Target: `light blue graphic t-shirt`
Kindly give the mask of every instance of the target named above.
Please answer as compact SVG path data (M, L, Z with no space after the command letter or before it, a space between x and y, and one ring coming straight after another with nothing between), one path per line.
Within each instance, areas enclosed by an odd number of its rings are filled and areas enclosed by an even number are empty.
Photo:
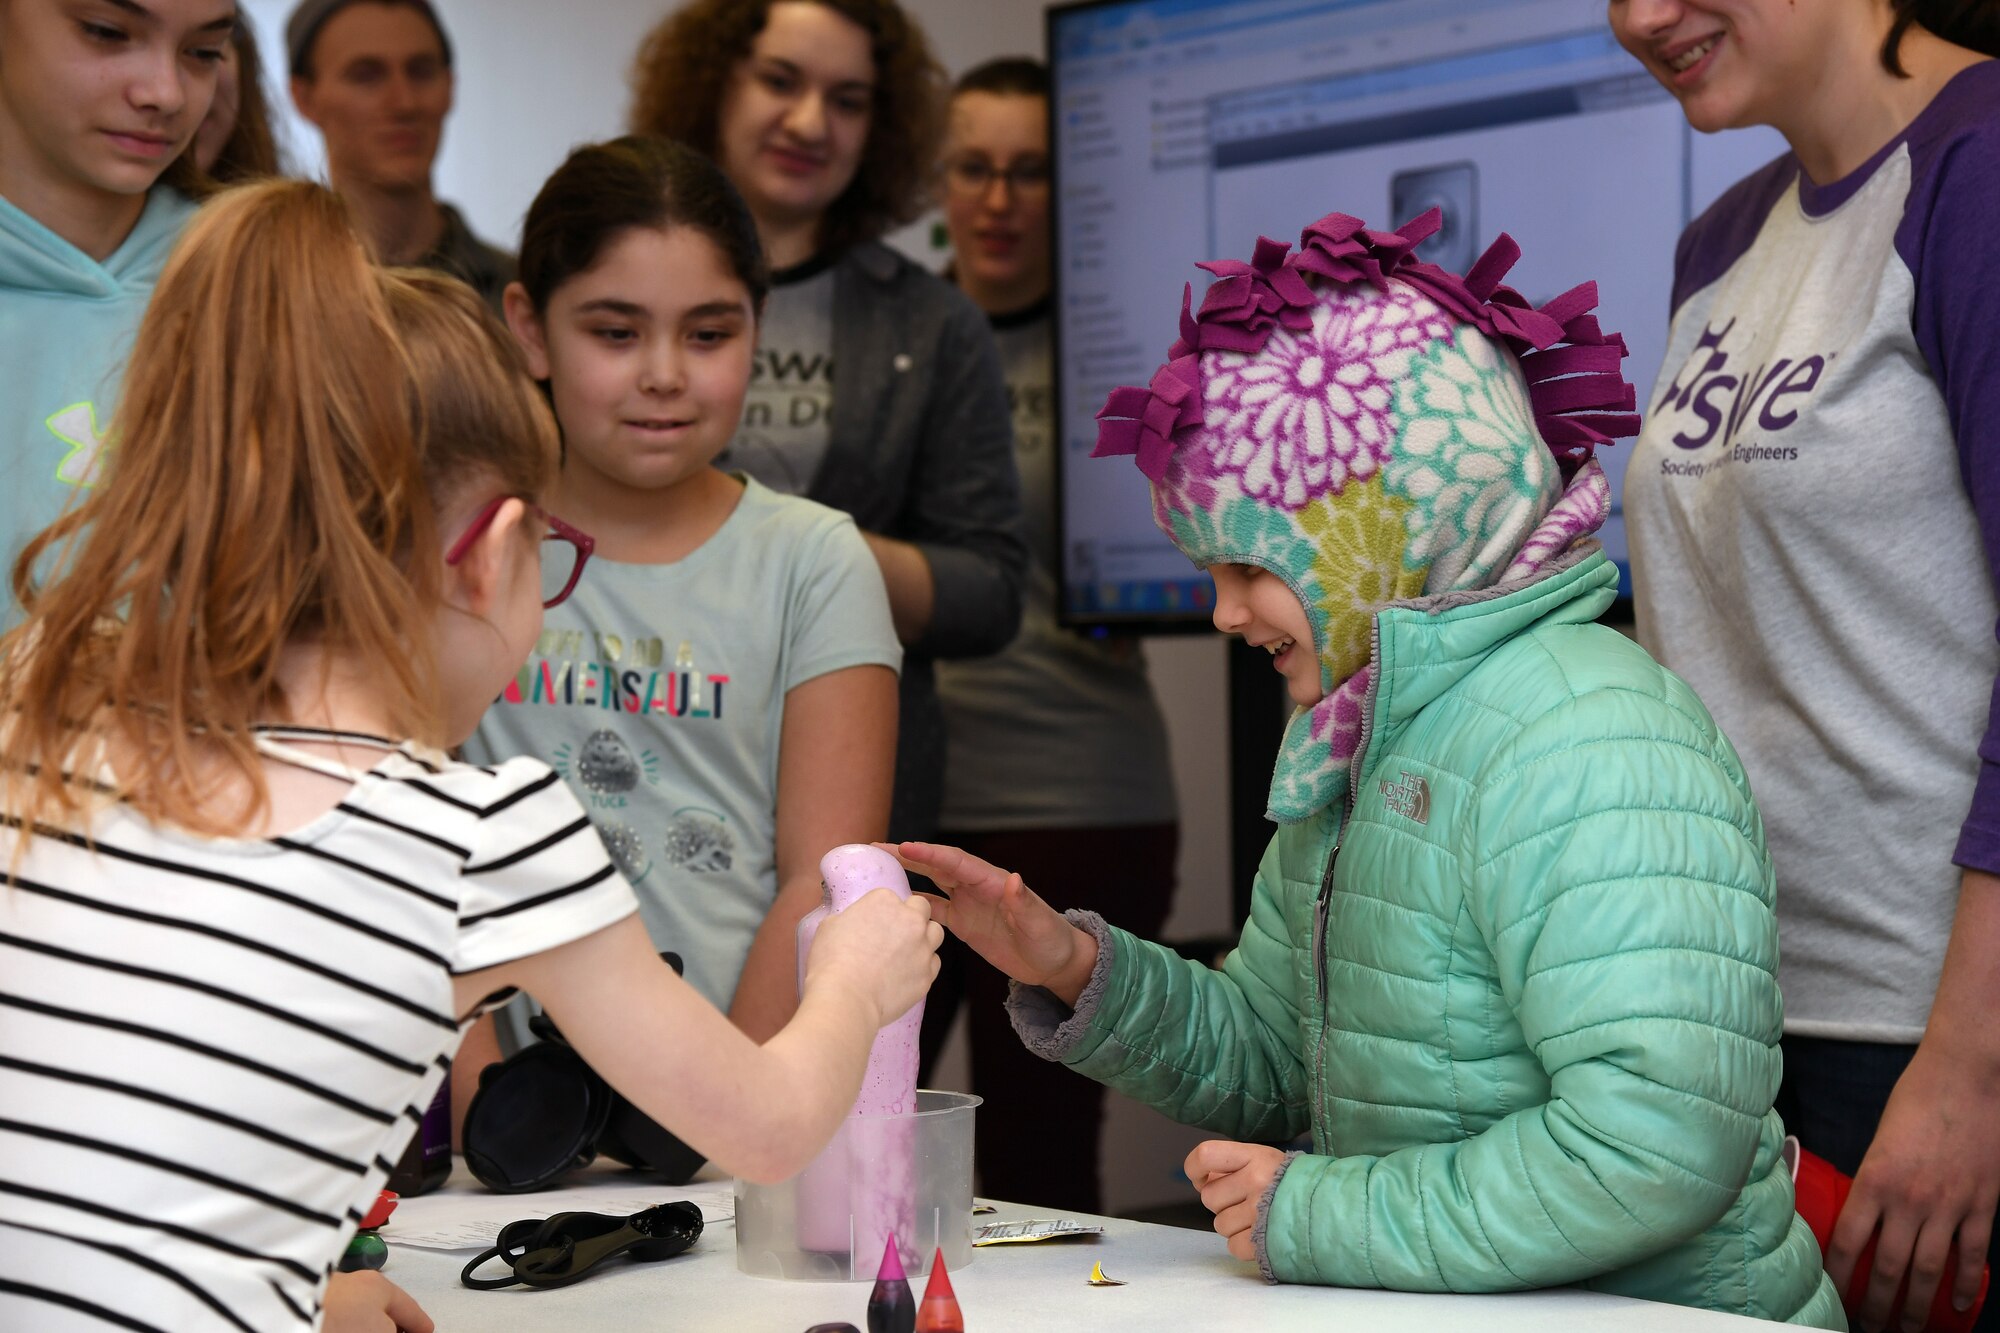
M0 196L0 585L6 582L19 551L97 477L118 386L138 325L170 250L196 207L190 200L165 186L154 188L134 230L111 256L99 263ZM0 627L12 624L19 614L9 589L0 605Z
M777 892L774 834L784 700L790 689L819 676L858 665L901 666L880 571L850 517L811 501L779 495L750 479L737 508L714 536L682 561L648 566L593 559L571 599L549 613L536 650L466 745L467 757L483 764L526 753L551 764L577 794L621 871L634 887L654 944L682 956L688 981L719 1008L729 1006L749 947Z

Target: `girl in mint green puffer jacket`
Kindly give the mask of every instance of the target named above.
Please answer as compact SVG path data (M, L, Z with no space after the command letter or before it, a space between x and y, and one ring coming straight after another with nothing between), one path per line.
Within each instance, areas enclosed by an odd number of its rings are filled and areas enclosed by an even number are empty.
M1822 1327L1846 1326L1780 1158L1777 950L1772 874L1756 809L1737 758L1695 695L1622 635L1593 623L1615 595L1616 574L1592 538L1610 504L1593 446L1636 429L1619 340L1596 329L1592 284L1534 310L1498 281L1518 252L1505 237L1463 280L1413 258L1436 215L1384 234L1336 213L1305 231L1298 249L1262 240L1252 262L1205 265L1219 277L1147 390L1118 390L1105 409L1100 453L1134 453L1152 484L1156 521L1217 583L1216 625L1270 650L1296 704L1270 791L1278 832L1262 862L1242 940L1217 972L1081 913L1058 916L1015 877L953 849L905 843L902 856L952 896L938 918L1014 979L1013 1020L1030 1047L1180 1119L1229 1136L1197 1147L1187 1167L1232 1251L1273 1280L1419 1291L1490 1292L1564 1284ZM1312 1151L1287 1155L1263 1145L1311 1133Z

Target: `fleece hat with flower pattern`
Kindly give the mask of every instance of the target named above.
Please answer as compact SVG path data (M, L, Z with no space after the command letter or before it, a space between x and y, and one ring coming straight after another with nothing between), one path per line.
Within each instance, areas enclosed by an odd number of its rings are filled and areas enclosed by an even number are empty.
M1291 718L1273 780L1268 816L1297 823L1343 795L1371 696L1374 615L1388 605L1530 580L1589 540L1609 512L1609 488L1593 449L1638 429L1633 388L1620 373L1624 342L1597 328L1595 283L1585 283L1537 309L1499 282L1521 253L1503 234L1463 278L1416 258L1415 250L1442 222L1436 209L1392 232L1371 231L1359 219L1333 213L1305 230L1297 248L1261 238L1251 261L1201 264L1216 277L1197 314L1186 289L1176 343L1146 389L1116 389L1101 412L1097 456L1133 454L1151 483L1155 522L1199 568L1222 563L1256 566L1283 578L1304 605L1313 633L1326 698Z

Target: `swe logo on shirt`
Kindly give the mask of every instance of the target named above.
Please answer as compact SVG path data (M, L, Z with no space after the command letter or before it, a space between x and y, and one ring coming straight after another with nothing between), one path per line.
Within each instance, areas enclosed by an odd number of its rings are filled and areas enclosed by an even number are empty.
M1799 457L1796 446L1769 443L1770 438L1789 429L1799 420L1838 352L1782 357L1752 367L1739 347L1734 352L1726 345L1738 322L1734 317L1719 329L1709 324L1653 410L1673 429L1668 438L1678 449L1694 451L1720 442L1723 454L1710 464L1664 462L1663 470L1671 474L1697 476L1725 462L1792 461ZM1750 442L1741 438L1753 431Z
M829 419L834 369L832 356L759 348L753 359L751 389L746 399L741 428L747 431L785 427L800 429L816 427Z

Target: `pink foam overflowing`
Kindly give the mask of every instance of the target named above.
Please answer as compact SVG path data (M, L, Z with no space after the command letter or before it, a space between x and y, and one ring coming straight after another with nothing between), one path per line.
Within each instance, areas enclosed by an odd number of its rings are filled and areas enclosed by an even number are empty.
M916 1088L923 1001L879 1030L850 1119L826 1150L802 1173L797 1186L797 1238L801 1250L850 1253L850 1264L861 1262L856 1250L875 1236L893 1237L915 1264L914 1233ZM877 888L888 888L907 900L911 890L901 866L888 854L866 844L850 844L827 853L819 863L826 895L822 905L802 919L798 928L798 966L801 990L813 941L823 921Z
M1365 284L1385 293L1393 280L1418 290L1458 321L1505 341L1520 362L1539 434L1568 472L1574 472L1598 447L1637 433L1636 392L1619 367L1627 351L1621 336L1602 332L1595 317L1597 284L1586 281L1538 308L1500 281L1520 258L1520 246L1503 233L1463 277L1416 258L1416 248L1442 225L1442 211L1433 209L1392 232L1375 231L1353 216L1333 212L1304 230L1296 254L1284 243L1260 238L1251 262L1225 260L1199 265L1217 276L1197 313L1192 311L1191 287L1184 291L1179 338L1146 388L1116 388L1098 415L1100 436L1092 457L1133 455L1150 482L1163 482L1177 445L1203 424L1201 353L1215 351L1253 354L1262 350L1276 328L1309 328L1316 295L1306 276L1341 284Z

